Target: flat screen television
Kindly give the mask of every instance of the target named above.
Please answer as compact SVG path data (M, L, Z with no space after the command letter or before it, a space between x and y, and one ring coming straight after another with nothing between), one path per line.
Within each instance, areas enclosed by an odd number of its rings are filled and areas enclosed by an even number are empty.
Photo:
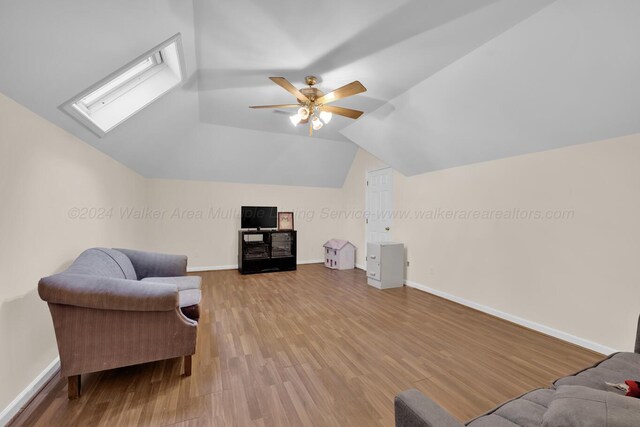
M258 229L265 228L277 228L277 207L249 206L242 206L241 211L241 228L246 229L254 228Z

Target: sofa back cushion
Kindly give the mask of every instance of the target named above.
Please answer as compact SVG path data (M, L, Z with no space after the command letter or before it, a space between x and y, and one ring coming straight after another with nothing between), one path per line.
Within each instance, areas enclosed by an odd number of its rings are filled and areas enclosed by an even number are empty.
M116 250L107 248L93 248L83 251L67 270L66 273L81 274L118 278L133 280L137 280L136 273L130 260L125 254Z

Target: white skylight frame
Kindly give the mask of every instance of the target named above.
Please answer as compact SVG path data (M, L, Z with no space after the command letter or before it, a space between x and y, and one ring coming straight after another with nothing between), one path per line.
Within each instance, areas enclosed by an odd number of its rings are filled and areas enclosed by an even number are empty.
M159 98L181 84L185 79L185 69L181 38L181 33L177 34L142 55L61 105L61 109L100 137L104 137L107 133L134 115Z

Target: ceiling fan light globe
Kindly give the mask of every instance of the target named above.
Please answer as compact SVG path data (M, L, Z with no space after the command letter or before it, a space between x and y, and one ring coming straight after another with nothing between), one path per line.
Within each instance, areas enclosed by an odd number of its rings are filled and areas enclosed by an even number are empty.
M309 110L305 107L301 107L298 111L298 116L303 120L307 119L309 116Z
M290 120L293 125L296 126L299 124L302 119L299 114L297 114L290 116Z
M314 130L318 130L322 128L323 126L323 124L321 120L316 116L314 116L314 118L312 120L312 126Z
M332 117L332 112L322 111L320 113L320 119L326 124L327 124L331 121Z

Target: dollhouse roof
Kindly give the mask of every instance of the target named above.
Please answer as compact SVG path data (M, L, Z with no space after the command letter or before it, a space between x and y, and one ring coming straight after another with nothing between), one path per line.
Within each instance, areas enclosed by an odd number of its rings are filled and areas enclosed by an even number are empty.
M343 249L346 245L351 245L355 250L355 245L354 245L350 242L346 240L336 239L332 239L328 241L324 244L324 248L339 250Z

